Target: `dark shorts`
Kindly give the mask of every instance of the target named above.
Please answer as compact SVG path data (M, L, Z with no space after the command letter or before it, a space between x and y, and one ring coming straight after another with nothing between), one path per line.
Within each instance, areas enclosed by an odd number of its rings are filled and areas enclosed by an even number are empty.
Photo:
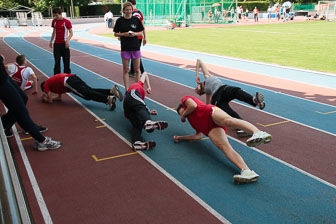
M229 103L232 99L233 101L233 92L241 88L238 87L226 85L224 85L220 87L219 88L214 94L211 98L211 104L217 106L218 106L220 102L224 102Z

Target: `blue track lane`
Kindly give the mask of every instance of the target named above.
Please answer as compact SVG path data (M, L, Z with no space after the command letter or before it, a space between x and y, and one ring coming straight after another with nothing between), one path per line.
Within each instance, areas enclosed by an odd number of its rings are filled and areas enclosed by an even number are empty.
M223 83L239 87L250 93L254 93L258 91L264 93L267 104L265 111L289 120L295 121L336 135L336 113L325 115L315 112L318 111L324 113L336 110L336 107L307 100L300 98L289 96L284 94L237 82L222 78ZM194 78L195 76L193 71L183 69L146 59L142 59L146 71L166 79L194 88L195 84ZM101 48L76 42L71 42L71 47L74 49L121 64L120 53L106 49ZM336 81L336 77L328 77L330 83L332 78ZM45 37L47 39L51 39L46 37Z
M157 140L157 146L155 150L146 152L146 155L154 161L232 223L336 223L336 208L334 199L336 195L336 189L326 185L262 154L249 148L240 142L230 139L230 143L243 157L250 167L256 170L261 176L260 181L254 184L238 186L233 185L232 175L239 171L228 162L224 155L207 140L196 143L173 143L172 136L175 135L193 133L189 125L181 123L177 114L147 98L146 102L150 108L156 108L159 114L155 119L169 121L169 128L161 132L156 131L150 135L144 133L145 138ZM49 75L52 74L53 57L51 53L45 51L19 38L6 37L5 41L21 54L25 54L30 61L43 72ZM105 119L107 123L128 140L130 140L130 124L123 116L122 106L119 102L115 111L109 112L106 105L76 98L85 106L98 116ZM104 79L100 79L97 75L72 63L71 67L73 72L79 74L82 79L96 87L110 88L113 83ZM158 69L162 72L157 75L172 74L168 76L177 79L177 72L182 70L168 66L159 65L155 66L154 62L146 61L146 69ZM120 55L110 51L106 52L97 51L98 54L105 55L112 60L116 56L120 62ZM79 46L93 54L97 52L83 46ZM307 103L307 101L292 98L301 104ZM180 82L188 83L185 76ZM76 43L71 43L72 48L78 47ZM325 105L315 103L319 107ZM282 94L274 93L277 97ZM188 85L193 86L192 81ZM189 72L183 70L184 74Z

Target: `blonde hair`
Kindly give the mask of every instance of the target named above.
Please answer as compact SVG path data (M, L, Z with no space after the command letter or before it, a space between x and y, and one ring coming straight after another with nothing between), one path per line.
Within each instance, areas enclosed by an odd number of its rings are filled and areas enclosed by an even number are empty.
M133 5L129 2L127 2L123 4L122 12L124 12L126 8L126 7L131 6L133 12Z

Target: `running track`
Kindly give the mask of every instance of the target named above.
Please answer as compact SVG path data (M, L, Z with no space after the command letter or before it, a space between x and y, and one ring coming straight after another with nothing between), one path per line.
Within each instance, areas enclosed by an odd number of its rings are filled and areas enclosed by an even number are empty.
M335 127L335 76L256 63L248 62L149 45L144 48L144 66L151 74L152 94L147 100L149 107L157 109L159 113L156 119L168 120L170 127L166 130L145 136L158 142L154 151L115 158L110 157L132 153L129 144L129 124L123 117L121 104L111 113L105 106L97 103L87 102L75 97L65 97L64 102L51 105L42 104L37 97L31 96L28 105L34 120L49 127L48 135L61 140L64 145L60 151L37 152L31 149L32 140L21 140L33 172L27 172L22 153L13 140L10 141L22 177L34 220L37 224L47 220L56 223L212 223L220 222L245 223L332 223L336 222ZM237 102L232 105L243 117L274 136L273 143L253 149L249 148L233 132L229 132L231 144L243 157L250 167L262 176L257 184L237 186L232 183L232 175L238 172L214 146L206 139L196 143L173 144L172 136L176 134L187 134L193 131L189 126L181 123L173 110L183 95L193 95L194 78L193 67L197 56L209 65L210 71L223 77L223 82L241 87L249 92L262 91L266 97L267 106L263 112ZM114 83L122 84L119 47L117 42L88 33L88 27L79 26L75 30L75 41L71 42L72 70L93 86L110 88ZM14 60L17 53L25 54L41 80L52 74L53 57L48 46L48 33L46 28L27 29L15 28L0 33L3 38L0 51L6 56L8 62ZM32 188L31 173L35 176L44 204L36 198L37 193L36 186ZM91 155L107 159L96 161Z

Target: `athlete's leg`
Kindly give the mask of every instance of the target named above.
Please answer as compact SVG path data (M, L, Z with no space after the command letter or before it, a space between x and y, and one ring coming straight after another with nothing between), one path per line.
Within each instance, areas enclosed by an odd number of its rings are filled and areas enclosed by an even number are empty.
M215 124L216 124L219 126L226 127L232 129L239 129L244 131L247 133L251 134L259 132L260 130L252 124L246 121L239 119L234 118L228 115L227 113L220 109L216 109L212 114L212 118Z
M135 73L135 78L137 83L140 79L141 74L140 67L140 59L142 58L135 58L137 59L132 59L134 69Z
M61 60L62 50L62 46L63 48L62 44L56 43L54 43L53 48L54 46L53 53L55 62L54 69L54 75L57 74L61 73L60 58Z
M228 141L225 131L221 128L217 127L219 128L215 128L210 131L208 136L215 146L219 148L234 165L241 170L244 170L249 169L248 167L241 156L234 150Z
M123 70L123 79L126 92L127 91L129 87L129 75L128 77L129 65L130 59L126 59L122 58Z

